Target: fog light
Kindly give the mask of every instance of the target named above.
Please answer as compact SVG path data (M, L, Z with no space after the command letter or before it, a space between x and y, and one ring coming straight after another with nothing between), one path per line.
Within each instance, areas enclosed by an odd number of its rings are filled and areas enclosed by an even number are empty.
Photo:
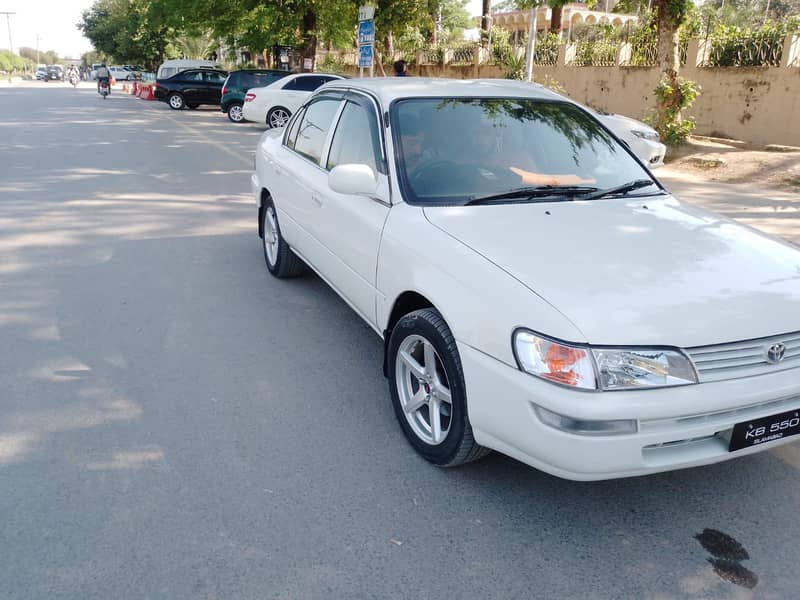
M589 436L597 436L631 434L637 432L637 420L588 420L578 419L558 414L538 406L534 406L536 414L541 422L555 429L573 434Z

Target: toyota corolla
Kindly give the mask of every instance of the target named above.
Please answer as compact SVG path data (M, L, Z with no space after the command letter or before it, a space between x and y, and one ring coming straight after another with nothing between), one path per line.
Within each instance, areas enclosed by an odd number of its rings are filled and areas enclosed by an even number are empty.
M252 184L267 269L276 277L293 277L311 267L383 338L391 401L401 429L415 450L435 465L452 466L479 458L492 449L558 476L576 480L610 479L709 464L762 451L793 440L800 431L800 250L787 243L674 198L616 136L581 105L539 86L498 80L474 81L399 78L335 81L319 89L294 115L285 128L266 131L259 144Z

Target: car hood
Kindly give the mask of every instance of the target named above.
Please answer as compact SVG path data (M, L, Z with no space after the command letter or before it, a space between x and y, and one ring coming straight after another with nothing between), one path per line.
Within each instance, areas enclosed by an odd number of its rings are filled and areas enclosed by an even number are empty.
M598 118L608 126L630 131L637 130L653 133L656 132L652 127L640 121L618 114L598 114Z
M525 203L463 207L428 207L423 210L429 222L491 261L551 304L584 333L586 343L617 345L662 345L688 347L750 339L800 330L800 249L715 214L677 201L669 195L636 199L607 199L585 202ZM530 322L518 324L535 328L535 314Z

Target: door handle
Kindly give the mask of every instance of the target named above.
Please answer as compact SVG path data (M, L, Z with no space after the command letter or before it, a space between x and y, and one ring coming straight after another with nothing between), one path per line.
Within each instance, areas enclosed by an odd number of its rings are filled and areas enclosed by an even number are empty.
M274 170L275 174L279 176L283 174L283 169L279 166L277 164L274 166Z
M321 197L315 194L312 194L311 198L314 203L319 207L321 207L323 203Z

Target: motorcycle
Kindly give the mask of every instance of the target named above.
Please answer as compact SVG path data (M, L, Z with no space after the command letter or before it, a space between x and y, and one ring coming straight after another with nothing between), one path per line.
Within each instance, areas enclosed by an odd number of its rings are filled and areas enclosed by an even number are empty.
M105 101L110 92L110 88L108 80L104 80L100 82L98 88L98 93L102 96Z
M73 88L76 88L79 82L79 78L78 78L77 74L74 73L70 75L69 81L73 86Z

